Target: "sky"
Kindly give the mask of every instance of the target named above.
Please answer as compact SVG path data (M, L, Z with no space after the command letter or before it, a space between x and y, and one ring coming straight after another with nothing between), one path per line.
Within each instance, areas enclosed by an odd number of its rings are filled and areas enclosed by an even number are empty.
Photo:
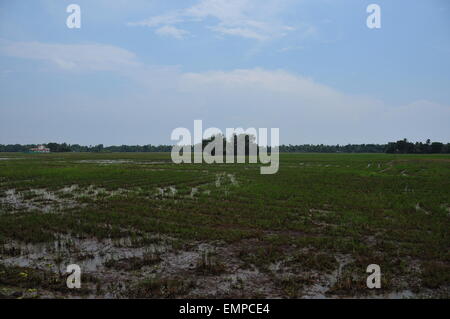
M63 142L86 145L157 144L175 144L169 139L174 128L183 127L193 131L194 120L203 120L203 128L280 128L280 144L310 144L384 143L404 138L414 141L450 141L450 2L446 0L339 0L113 0L0 0L0 144ZM367 28L367 5L377 3L381 10L381 28ZM67 28L66 21L69 15L65 8L76 3L81 9L81 28Z

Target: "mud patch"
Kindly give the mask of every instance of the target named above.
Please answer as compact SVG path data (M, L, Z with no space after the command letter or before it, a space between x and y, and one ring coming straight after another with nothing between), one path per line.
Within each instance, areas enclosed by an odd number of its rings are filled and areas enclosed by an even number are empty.
M58 239L53 242L37 244L29 244L13 241L0 247L0 264L9 267L26 267L23 269L33 269L61 275L66 274L66 267L71 264L78 264L82 271L82 276L96 279L99 286L91 289L93 294L91 297L101 297L106 298L117 297L130 281L139 280L143 274L155 272L154 268L160 263L159 255L172 250L173 239L156 235L143 237L138 241L130 237L112 240L98 240L94 238L82 239L76 238L66 235L58 235ZM50 293L50 298L59 295L54 293ZM116 286L119 281L121 286Z

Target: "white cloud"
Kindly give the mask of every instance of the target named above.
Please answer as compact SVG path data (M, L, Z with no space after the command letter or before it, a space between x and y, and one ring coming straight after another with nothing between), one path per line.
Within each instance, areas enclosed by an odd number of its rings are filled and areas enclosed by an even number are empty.
M127 23L131 26L146 26L155 28L162 25L173 25L181 23L196 22L202 22L209 18L215 19L217 21L216 25L208 26L209 30L225 35L237 36L259 40L261 41L284 36L289 32L295 31L295 27L284 25L278 21L277 16L283 6L281 1L277 0L270 0L262 2L257 0L200 0L198 3L183 10L174 11L164 15L154 16L142 21Z
M280 127L281 143L359 143L376 142L381 143L405 137L412 139L419 140L429 137L434 140L450 141L450 128L447 124L450 120L450 106L424 101L416 101L407 105L396 107L374 98L349 94L317 82L312 79L281 70L249 69L205 72L199 73L185 73L180 76L180 90L185 94L192 95L192 101L196 101L198 109L213 115L207 118L214 126L219 119L227 125L235 126ZM185 97L186 103L192 103Z
M119 94L123 102L112 101L102 95L94 101L86 100L83 104L88 105L93 117L101 117L107 127L111 127L110 134L115 135L113 123L122 123L125 116L129 125L123 128L129 134L137 129L135 123L141 123L140 131L136 133L136 142L143 143L143 132L149 132L148 121L157 117L158 121L151 129L156 143L167 143L171 130L179 126L189 127L194 119L203 119L206 126L222 127L280 127L281 143L359 143L376 142L381 143L405 137L415 140L431 139L445 141L450 141L450 106L423 100L417 101L401 106L393 106L374 98L348 94L307 77L282 70L269 70L260 68L202 72L183 72L178 68L151 66L141 63L131 52L115 47L96 44L80 45L47 44L35 42L22 43L0 43L0 53L16 57L53 63L62 71L97 71L110 70L118 73L136 84L132 93L125 90ZM26 102L21 102L20 97L15 97L16 107L4 108L1 112L7 112L9 118L20 115L20 107L26 107ZM44 107L35 109L38 114L46 107L58 108L50 95ZM36 108L30 106L27 110L31 127L36 114L28 113ZM95 136L98 128L93 124L85 134ZM6 120L2 122L6 130L15 131ZM57 113L53 121L64 123L64 119L58 119ZM73 111L66 110L75 114L80 111L75 106ZM105 108L112 112L104 112Z
M219 25L220 26L211 27L210 29L214 31L218 32L224 35L228 35L241 36L239 37L254 39L263 41L268 39L268 37L261 33L255 31L248 28L236 27L227 27Z
M0 44L0 52L4 55L28 59L45 61L55 65L61 69L72 70L114 70L131 67L138 66L139 64L134 53L118 47L108 45L96 44L50 44L38 42L12 42L2 41Z
M149 19L144 20L137 22L130 22L126 25L131 26L138 26L157 27L163 25L176 24L184 21L181 17L180 13L175 12L173 13L163 15L150 17Z
M195 5L185 10L185 15L197 18L215 17L216 18L223 22L230 23L237 23L242 20L246 18L250 13L249 11L251 10L254 2L247 0L202 0Z
M155 33L159 35L165 36L169 36L173 37L177 39L181 39L186 37L189 33L188 31L181 29L175 27L170 25L166 25L156 29Z

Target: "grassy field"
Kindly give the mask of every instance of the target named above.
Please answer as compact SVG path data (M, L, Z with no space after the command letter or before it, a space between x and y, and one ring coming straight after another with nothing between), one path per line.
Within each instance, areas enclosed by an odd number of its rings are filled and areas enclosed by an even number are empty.
M329 154L281 154L279 172L274 175L260 175L258 164L172 164L168 153L132 153L94 154L86 153L32 154L0 153L0 297L178 298L223 297L341 298L345 297L424 298L431 297L450 298L450 155ZM75 263L82 268L82 289L67 289L66 284L66 266ZM368 289L366 284L368 264L380 264L382 276L382 289Z

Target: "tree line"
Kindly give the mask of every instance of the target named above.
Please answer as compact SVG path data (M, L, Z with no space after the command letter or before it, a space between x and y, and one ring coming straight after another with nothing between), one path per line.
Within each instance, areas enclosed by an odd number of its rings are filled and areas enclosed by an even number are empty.
M432 142L429 138L425 143L419 142L410 142L406 139L405 139L394 142L390 142L386 144L358 144L336 145L313 145L309 144L301 145L280 145L280 152L303 152L307 153L311 152L316 153L380 153L415 154L429 154L450 153L450 143L445 144L440 142Z
M406 139L394 142L390 142L386 144L362 144L332 145L316 144L290 145L279 145L279 151L285 153L295 153L299 152L306 153L387 153L410 154L425 154L450 153L450 143L433 142L429 139L424 142L410 142ZM103 144L84 146L77 144L58 143L52 142L43 145L50 149L51 152L90 152L94 153L109 152L171 152L173 145L131 145L109 146L105 147ZM27 152L32 148L36 148L39 144L10 144L6 145L0 144L0 152ZM253 136L244 136L245 144L245 153L248 154L249 144L253 144L255 140ZM227 149L227 143L232 145L236 152L236 142L240 137L234 136L231 142L227 142L223 137L224 149ZM203 148L214 139L210 138L203 141Z
M50 152L90 152L94 153L107 152L170 152L173 146L169 145L134 145L130 145L110 146L106 147L102 144L91 146L85 146L77 144L57 143L53 143L41 144L28 144L24 145L18 144L12 144L4 145L0 144L0 152L28 152L30 149L39 147L37 145L43 145L50 149Z

